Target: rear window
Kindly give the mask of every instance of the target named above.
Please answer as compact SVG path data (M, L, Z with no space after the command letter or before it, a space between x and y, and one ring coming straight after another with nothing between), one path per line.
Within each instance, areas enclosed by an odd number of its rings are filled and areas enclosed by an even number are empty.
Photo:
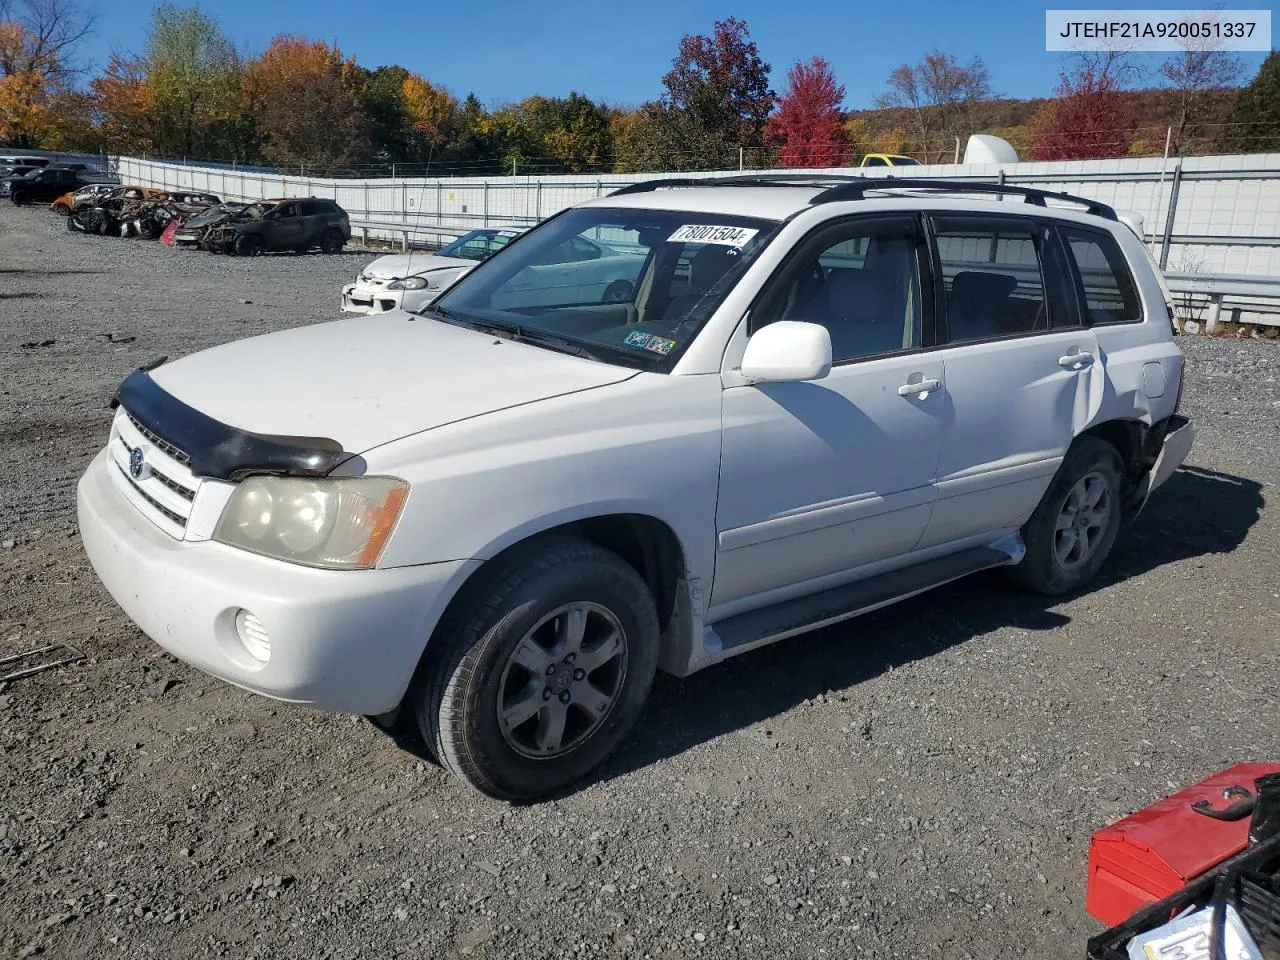
M1140 303L1134 281L1116 241L1108 234L1072 227L1061 231L1078 276L1079 292L1087 321L1093 325L1141 322L1142 316Z

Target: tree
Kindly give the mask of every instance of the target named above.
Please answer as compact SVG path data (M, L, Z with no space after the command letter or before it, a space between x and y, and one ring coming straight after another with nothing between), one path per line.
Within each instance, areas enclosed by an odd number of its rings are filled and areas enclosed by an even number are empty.
M78 6L76 0L0 0L0 141L8 141L19 147L38 146L60 119L55 105L65 104L72 90L71 82L77 70L74 61L76 48L90 32L93 19Z
M1129 150L1129 119L1125 102L1114 75L1108 75L1104 63L1097 73L1090 61L1081 61L1075 72L1062 74L1055 96L1035 123L1036 131L1032 153L1033 160L1074 160L1124 157Z
M778 152L779 161L783 167L823 167L840 165L845 147L844 119L840 109L846 89L837 82L827 62L819 56L805 62L796 62L788 72L788 87L780 99L777 112L770 117L766 125L766 134Z
M153 91L150 85L146 60L140 57L128 58L114 53L109 60L102 75L91 81L90 86L100 120L100 132L107 149L123 153L146 153L154 151Z
M402 114L404 119L408 151L414 158L428 162L452 132L458 108L457 99L442 87L436 87L417 74L408 73L402 81L401 90Z
M358 79L354 64L344 59L339 49L294 36L278 35L260 58L249 66L246 81L246 104L264 134L266 155L275 162L323 167L356 163L367 158L369 149L368 121L357 100Z
M166 1L155 9L146 57L147 76L151 92L153 122L151 139L157 152L174 156L237 156L234 145L225 142L240 110L243 67L231 42L222 32L216 22L195 8L181 9Z
M917 65L903 64L891 71L886 81L888 90L876 98L876 105L882 109L902 108L908 111L924 162L944 156L954 137L966 137L977 130L975 110L979 103L992 97L988 72L981 57L975 57L967 64L960 64L954 56L933 50Z
M648 144L674 147L666 162L672 167L685 168L702 166L721 167L736 165L740 149L760 150L765 147L764 127L776 98L769 86L770 65L761 60L756 43L750 39L747 23L732 17L714 23L712 36L684 35L670 71L662 78L666 93L660 102L643 107L649 122L660 122L665 128Z
M1176 121L1172 128L1170 147L1173 154L1178 155L1188 152L1188 129L1203 120L1206 106L1206 94L1213 90L1237 85L1243 65L1239 58L1226 51L1209 47L1190 45L1167 60L1160 68L1161 75L1166 79L1178 98L1178 111Z
M1254 79L1239 92L1218 142L1219 147L1227 152L1244 153L1275 151L1280 143L1280 53L1272 51L1264 61Z

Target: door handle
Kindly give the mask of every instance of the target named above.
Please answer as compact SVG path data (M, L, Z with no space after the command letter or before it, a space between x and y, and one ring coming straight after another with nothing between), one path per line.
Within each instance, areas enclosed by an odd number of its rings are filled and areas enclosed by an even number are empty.
M929 378L900 385L897 391L901 397L911 397L924 398L930 393L941 389L943 385L941 380L933 378Z
M1082 370L1091 366L1094 361L1093 355L1087 352L1081 351L1079 352L1066 354L1058 358L1058 363L1061 367L1072 370Z

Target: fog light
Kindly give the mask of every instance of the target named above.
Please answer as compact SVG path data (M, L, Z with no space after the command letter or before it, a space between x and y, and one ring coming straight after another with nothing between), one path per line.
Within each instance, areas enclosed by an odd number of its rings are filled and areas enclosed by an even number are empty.
M249 654L257 660L264 663L268 662L270 657L270 638L264 624L254 615L246 610L241 609L237 614L235 621L238 638Z

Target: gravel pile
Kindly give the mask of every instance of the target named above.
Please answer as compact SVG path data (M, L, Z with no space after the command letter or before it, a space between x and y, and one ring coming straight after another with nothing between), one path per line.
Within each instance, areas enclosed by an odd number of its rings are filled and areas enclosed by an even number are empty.
M428 957L1077 957L1099 927L1084 911L1085 856L1090 831L1237 760L1280 758L1276 681L1280 674L1280 516L1272 505L1280 475L1280 343L1179 338L1191 361L1184 407L1202 426L1191 460L1124 535L1096 588L1058 603L1017 592L996 575L975 577L863 619L761 650L683 681L661 678L637 733L591 783L556 801L514 808L483 799L355 718L322 715L245 694L173 661L134 629L107 598L85 562L74 527L73 483L105 438L113 387L134 366L248 335L336 317L339 290L368 256L279 255L243 261L140 242L73 235L41 210L1 207L0 221L0 656L63 641L83 649L87 659L0 689L0 956L345 958Z

